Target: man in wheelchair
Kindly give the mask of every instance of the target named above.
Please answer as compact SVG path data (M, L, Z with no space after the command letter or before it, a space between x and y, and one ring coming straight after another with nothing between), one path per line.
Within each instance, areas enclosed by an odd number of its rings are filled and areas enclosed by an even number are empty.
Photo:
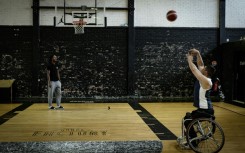
M184 118L185 122L184 123L185 127L187 128L191 121L198 118L211 118L211 116L214 120L214 112L210 97L210 94L212 86L212 82L211 78L212 76L215 72L215 68L211 66L204 66L204 64L201 55L199 51L195 49L191 49L186 56L187 58L188 64L191 71L196 78L198 80L195 82L194 89L194 104L193 104L197 109L198 110L194 110L190 113L188 112ZM190 137L196 137L196 133L194 129L190 129ZM197 61L197 66L194 64L193 59L195 56ZM194 146L197 144L193 144Z

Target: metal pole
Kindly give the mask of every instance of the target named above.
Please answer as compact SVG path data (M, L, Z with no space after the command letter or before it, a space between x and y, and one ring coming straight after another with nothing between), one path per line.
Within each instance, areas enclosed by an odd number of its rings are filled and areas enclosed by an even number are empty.
M66 1L64 0L64 26L66 22L66 13L65 15L66 11Z
M95 23L97 26L97 0L95 0Z
M134 20L134 0L128 0L128 75L127 79L128 87L128 96L134 96L134 92L135 88L134 89L135 79L134 71L135 53L135 37Z

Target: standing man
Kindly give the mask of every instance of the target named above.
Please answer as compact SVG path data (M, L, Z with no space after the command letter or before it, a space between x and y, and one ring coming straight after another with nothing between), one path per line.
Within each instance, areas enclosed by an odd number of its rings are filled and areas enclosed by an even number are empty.
M201 56L199 51L195 49L191 49L186 56L187 56L187 59L189 67L194 76L196 77L197 81L195 82L194 89L194 104L193 104L197 109L191 112L186 114L185 119L190 119L188 118L194 119L204 117L210 117L215 114L214 113L213 107L211 101L210 94L212 87L212 82L211 78L212 76L215 72L215 68L211 66L204 66L204 64ZM194 129L190 129L190 137L196 137L196 132L195 134ZM193 62L193 58L196 57L197 63L197 67ZM185 127L187 127L190 122L191 121L186 121L185 123ZM193 142L193 145L197 145L196 142Z
M57 56L53 54L54 55L50 56L49 62L47 67L47 71L48 87L48 101L49 109L55 109L55 107L52 106L53 96L55 91L56 101L57 106L56 108L64 108L61 105L61 84L60 79L59 68L57 62Z

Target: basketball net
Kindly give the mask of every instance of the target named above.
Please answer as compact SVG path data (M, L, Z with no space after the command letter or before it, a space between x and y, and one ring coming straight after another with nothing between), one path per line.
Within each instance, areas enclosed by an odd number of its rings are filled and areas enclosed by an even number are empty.
M73 25L75 30L75 34L84 34L84 25L88 24L87 23L86 21L83 21L83 19L78 20L80 21L73 21Z

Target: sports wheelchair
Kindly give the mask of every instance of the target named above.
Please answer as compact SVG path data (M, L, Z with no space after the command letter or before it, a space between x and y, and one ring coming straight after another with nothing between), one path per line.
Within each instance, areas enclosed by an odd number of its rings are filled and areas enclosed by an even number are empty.
M225 142L225 136L223 130L219 124L214 120L215 118L214 116L210 115L210 117L204 118L191 119L187 119L183 118L182 121L182 134L181 136L177 138L177 142L181 149L191 149L195 152L200 153L216 153L220 151L223 147ZM186 129L185 122L186 122L190 122Z

